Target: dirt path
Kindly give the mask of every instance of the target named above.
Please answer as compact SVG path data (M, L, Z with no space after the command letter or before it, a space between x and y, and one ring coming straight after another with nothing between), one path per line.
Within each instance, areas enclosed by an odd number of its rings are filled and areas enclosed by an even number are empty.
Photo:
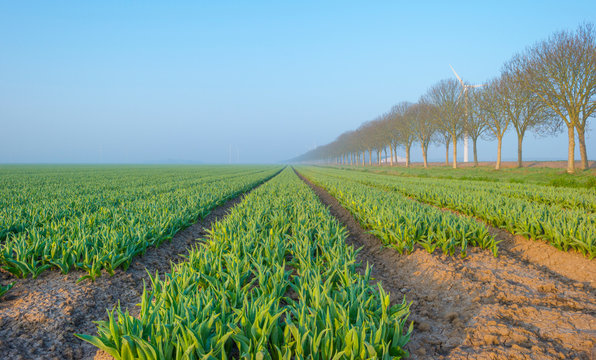
M390 248L383 248L377 238L365 232L349 212L324 190L303 178L330 210L349 230L348 242L361 250L358 259L373 266L373 275L391 293L392 301L400 301L403 295L412 303L410 319L414 321L414 333L408 347L414 359L596 359L596 290L593 285L596 277L596 261L590 261L574 253L563 253L547 245L514 236L498 229L490 229L501 242L499 258L495 258L488 252L472 249L466 259L445 256L438 252L431 254L419 249L408 255L402 255Z
M212 224L228 214L230 209L244 198L245 194L228 201L215 209L204 219L177 233L170 242L163 243L157 248L151 248L142 256L137 257L126 271L118 269L112 277L105 273L93 283L86 281L76 285L77 279L85 273L76 270L64 276L57 271L47 271L35 279L20 280L0 302L0 359L97 359L110 357L93 346L75 337L73 333L96 334L96 327L93 321L107 320L106 309L111 309L120 301L121 307L129 309L132 314L138 314L139 310L136 305L140 300L143 288L143 281L150 282L147 272L164 274L170 271L170 262L178 262L183 260L182 255L186 254L197 239L205 237ZM0 272L0 279L4 280L9 274Z

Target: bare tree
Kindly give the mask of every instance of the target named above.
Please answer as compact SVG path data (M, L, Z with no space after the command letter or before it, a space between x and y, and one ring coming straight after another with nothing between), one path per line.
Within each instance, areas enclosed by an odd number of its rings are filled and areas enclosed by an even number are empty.
M412 125L413 119L412 114L410 110L413 105L408 102L403 102L394 106L391 110L392 128L397 139L397 143L404 147L405 151L405 163L406 167L410 167L410 153L411 147L415 139L415 136Z
M532 129L538 134L544 134L551 133L557 130L558 121L554 121L554 115L543 106L537 95L530 91L528 87L525 87L518 77L513 73L504 71L499 82L496 99L499 103L504 116L508 117L517 135L518 145L517 154L518 162L517 166L522 168L522 149L524 137L527 131Z
M369 121L364 123L359 127L357 131L359 134L361 144L363 148L363 157L366 158L366 153L368 150L368 164L372 166L372 152L375 147L374 139L373 134L373 128L374 124ZM363 164L365 164L367 160L363 159Z
M530 48L522 55L516 56L508 65L508 70L517 75L525 87L535 94L542 105L552 110L567 126L569 139L567 172L571 173L575 172L574 155L575 140L573 130L577 130L583 169L587 168L588 164L585 142L585 129L589 118L594 115L596 108L596 35L593 24L585 24L580 26L575 33L564 31L556 33L548 39L537 44Z
M498 170L501 166L501 160L502 140L504 135L508 128L511 121L509 117L504 116L502 102L499 97L503 95L499 90L500 86L500 82L498 78L489 82L487 86L474 92L474 100L475 106L472 107L474 116L486 125L488 137L497 139L498 143L497 152L497 161L495 167Z
M408 102L401 102L391 108L387 115L389 124L388 128L390 133L391 143L397 164L397 149L399 145L403 145L405 148L407 141L408 135L404 136L404 131L407 131L408 129L404 127L404 118L406 115L408 109L412 104ZM409 158L407 153L410 149L406 149L406 166L409 166Z
M479 93L479 89L475 88L470 88L468 95L469 96L468 103L468 109L467 118L464 119L464 123L463 125L464 131L472 140L473 144L473 148L474 166L478 166L477 143L478 139L487 131L487 125L485 121L475 115L475 111L474 108L478 106L477 97Z
M424 167L428 168L428 163L427 159L428 149L430 143L436 130L435 114L438 110L423 97L418 103L411 106L409 110L412 116L412 130L421 147L423 158Z
M440 117L437 117L437 125L435 134L434 134L432 142L438 146L445 145L445 161L444 165L449 167L449 149L451 141L451 134L447 131L438 125L438 121L442 121ZM439 114L441 112L435 109L435 114Z
M383 139L385 143L384 152L385 150L385 156L387 159L387 146L390 150L390 156L389 158L390 166L394 166L394 143L396 140L392 133L392 121L390 113L386 113L380 116L380 123L379 125L383 134Z
M450 79L441 81L429 89L428 97L432 104L436 106L440 113L442 121L438 123L439 130L450 134L453 145L453 168L457 168L457 140L461 137L463 130L463 99L460 99L461 90L460 85L455 79Z
M377 140L379 143L379 150L385 152L385 158L387 158L387 147L391 147L391 143L392 139L389 132L390 126L390 119L384 114L379 116L376 122L376 132ZM379 163L381 163L381 156L379 156ZM391 158L391 165L393 165L393 158Z

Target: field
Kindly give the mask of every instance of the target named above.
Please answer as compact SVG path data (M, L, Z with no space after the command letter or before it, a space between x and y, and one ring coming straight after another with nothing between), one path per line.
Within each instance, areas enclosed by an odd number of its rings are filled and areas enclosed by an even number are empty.
M339 166L343 168L385 174L392 174L407 177L428 177L461 180L471 180L491 182L502 182L528 184L539 184L557 187L569 187L592 188L596 187L596 163L591 160L589 169L572 175L565 172L566 162L549 161L551 162L524 162L524 167L517 169L517 163L503 163L503 168L495 171L493 162L480 162L478 167L473 167L471 163L460 163L458 169L453 169L451 165L447 166L442 163L431 163L431 168L425 169L419 164L414 163L412 167L365 166Z
M353 359L434 358L443 359L494 358L589 359L596 355L596 191L593 174L565 175L558 169L505 169L494 182L490 168L445 169L363 168L298 166L4 166L0 168L0 343L5 358L116 359Z

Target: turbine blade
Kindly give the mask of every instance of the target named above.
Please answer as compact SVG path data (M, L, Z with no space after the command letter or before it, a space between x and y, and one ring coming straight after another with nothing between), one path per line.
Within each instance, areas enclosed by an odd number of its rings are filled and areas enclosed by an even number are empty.
M473 88L479 87L483 87L488 85L486 84L478 84L476 85L467 85L470 87L475 87Z
M453 72L462 85L463 85L463 81L462 80L451 65L449 65L451 68Z

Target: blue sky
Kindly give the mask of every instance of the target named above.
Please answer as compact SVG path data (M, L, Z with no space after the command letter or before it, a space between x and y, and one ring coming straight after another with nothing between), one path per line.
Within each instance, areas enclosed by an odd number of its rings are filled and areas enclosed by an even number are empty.
M435 82L452 76L449 64L468 82L481 82L498 75L500 68L513 54L561 29L575 29L580 22L596 22L596 1L427 2L423 3L389 1L385 2L136 2L0 1L0 163L43 162L121 163L158 162L229 162L231 147L234 162L275 162L294 157L370 120L402 100L415 101ZM524 155L527 160L566 159L566 135L535 139L530 133L525 144ZM512 161L516 155L516 136L511 132L504 141L503 159ZM481 142L479 152L481 160L495 160L496 142ZM593 132L588 137L588 156L596 157L596 143ZM443 160L443 149L437 146L430 154L430 159ZM421 158L416 148L413 159Z

